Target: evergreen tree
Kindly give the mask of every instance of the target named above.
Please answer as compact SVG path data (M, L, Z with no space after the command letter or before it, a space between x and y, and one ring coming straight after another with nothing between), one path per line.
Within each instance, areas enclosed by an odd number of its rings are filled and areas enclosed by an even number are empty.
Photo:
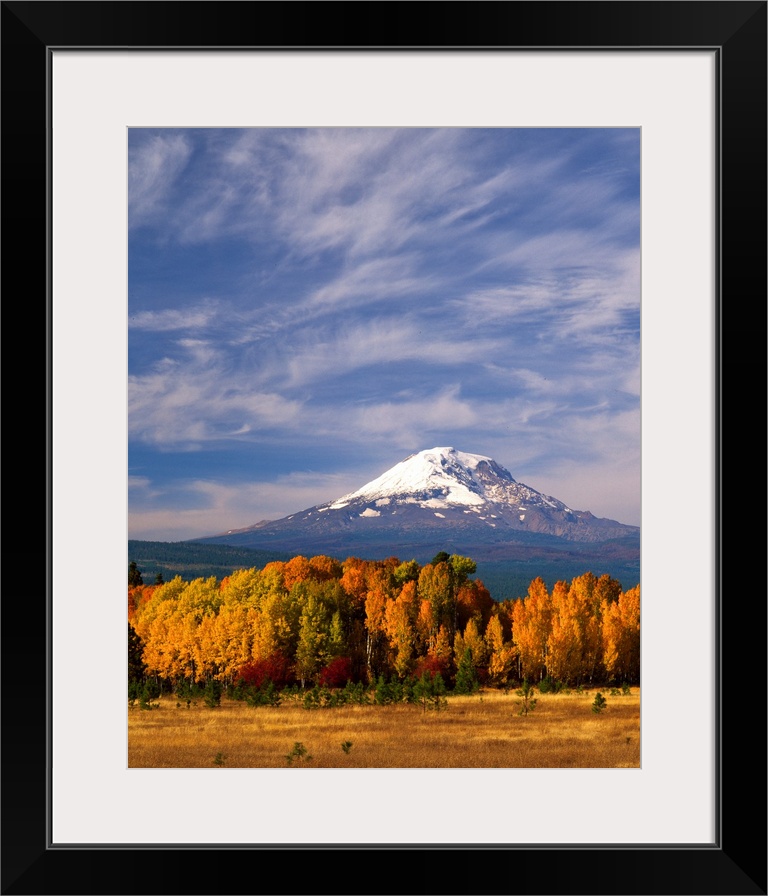
M424 714L430 709L439 712L447 708L446 687L442 675L438 672L433 675L428 671L424 671L421 676L414 682L413 693L414 700L422 706Z
M461 694L470 694L476 692L479 688L479 684L474 666L472 652L471 648L467 647L463 652L461 659L457 668L455 679L454 693Z
M130 561L128 575L128 587L134 587L143 585L143 579L135 561Z
M143 642L129 622L128 627L128 683L141 681L145 678L146 668L142 658L143 650Z
M220 706L223 688L220 681L210 677L207 682L203 694L203 699L207 707L214 708Z

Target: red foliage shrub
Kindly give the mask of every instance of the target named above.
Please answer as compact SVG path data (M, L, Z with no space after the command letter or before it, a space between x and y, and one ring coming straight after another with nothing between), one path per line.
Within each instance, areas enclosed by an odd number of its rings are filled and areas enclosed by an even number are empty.
M321 686L332 688L344 687L348 681L353 680L353 667L352 660L348 657L335 657L319 674L317 683Z
M239 671L239 676L246 685L260 688L271 681L277 689L281 689L293 681L293 672L289 658L280 651L276 651L267 658L260 660L255 660L241 667Z
M449 666L447 660L429 654L418 659L415 665L413 674L416 679L421 678L424 672L430 672L433 676L438 672L447 683L449 679Z

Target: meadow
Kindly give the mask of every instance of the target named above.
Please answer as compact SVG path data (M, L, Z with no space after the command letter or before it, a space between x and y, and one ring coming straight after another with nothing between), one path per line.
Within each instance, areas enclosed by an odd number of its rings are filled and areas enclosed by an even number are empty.
M128 763L130 768L640 768L640 688L624 693L600 689L607 703L599 713L592 710L598 688L561 693L534 694L536 705L525 714L523 701L514 689L508 691L488 689L469 695L449 695L442 709L426 711L420 704L358 705L305 709L300 701L284 701L278 706L253 706L224 697L219 706L210 707L199 701L187 704L168 694L152 702L152 708L128 707Z

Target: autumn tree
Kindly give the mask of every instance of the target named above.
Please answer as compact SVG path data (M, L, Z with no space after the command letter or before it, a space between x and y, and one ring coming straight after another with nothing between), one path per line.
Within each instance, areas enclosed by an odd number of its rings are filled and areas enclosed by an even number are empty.
M259 615L258 610L246 603L235 603L228 601L220 605L219 612L214 616L206 616L201 622L199 639L202 651L207 654L218 678L226 684L232 684L236 682L239 670L244 664L249 662L253 655L253 637Z
M496 604L485 585L480 580L468 580L458 586L456 594L456 631L463 631L470 619L474 619L479 629L484 630Z
M449 558L448 562L452 571L454 585L457 589L466 582L469 576L475 573L477 569L477 565L475 561L470 558L461 555L453 554Z
M603 605L603 626L604 660L607 673L618 683L640 683L640 584L629 590L620 594L616 602L606 601Z
M129 586L128 591L128 618L129 622L133 623L137 615L141 613L142 609L150 600L155 591L157 586L153 585L139 585L137 586Z
M296 652L296 669L303 686L306 680L315 680L318 671L334 657L344 655L347 651L346 635L349 613L349 601L337 580L311 578L294 584L290 597L298 603L300 611Z
M303 688L307 679L312 680L323 665L326 654L324 649L327 636L327 613L321 602L314 593L310 592L306 597L301 613L298 643L296 651L296 672Z
M516 600L512 606L512 638L518 654L518 678L539 681L547 674L549 642L552 623L552 602L551 597L542 578L537 576L530 584L525 598Z
M492 684L498 686L505 686L508 681L517 653L513 643L505 639L501 619L498 613L494 613L490 619L485 634L485 645L488 658L487 663L488 681Z
M386 602L384 617L384 626L392 654L392 665L395 672L401 680L406 678L411 671L416 650L416 630L415 625L418 608L417 582L410 578L405 581L398 596Z
M355 605L360 606L364 604L366 594L368 589L366 574L368 566L367 562L358 558L350 557L342 565L342 575L340 581L341 586Z
M380 571L377 575L372 572L367 578L368 584L365 600L365 625L367 634L366 647L366 662L370 682L375 682L381 674L385 673L387 640L386 636L386 610L389 594L386 578Z
M477 619L472 617L467 623L463 633L457 632L454 641L454 659L457 669L457 678L460 665L464 660L467 650L471 656L474 676L478 681L486 676L486 670L488 649L484 638L479 629Z
M444 679L452 678L453 654L453 650L452 641L448 627L443 624L439 629L433 644L429 649L428 656L434 658L438 664Z
M338 561L325 555L318 555L310 558L309 563L312 574L318 581L325 581L338 580L341 576L343 572L342 564Z
M286 562L283 567L283 578L284 588L290 592L294 585L298 582L304 581L313 577L313 570L307 557L299 555Z
M435 565L429 563L421 569L418 582L418 591L422 601L427 603L428 608L427 633L427 644L429 650L434 649L436 639L441 626L445 626L452 644L453 636L455 632L455 598L451 568L447 561L441 561Z
M230 606L258 607L262 598L272 588L272 583L265 583L265 571L254 568L235 570L221 581L219 588L223 605ZM282 587L282 578L274 586L274 591L280 591Z
M602 659L602 638L599 612L594 600L594 585L596 580L593 574L587 573L572 580L570 587L559 581L553 589L552 598L552 621L551 632L547 642L549 676L555 680L578 684L592 679Z
M417 582L420 574L420 567L416 560L410 560L400 564L394 569L393 574L396 585L400 587L404 586L407 582Z

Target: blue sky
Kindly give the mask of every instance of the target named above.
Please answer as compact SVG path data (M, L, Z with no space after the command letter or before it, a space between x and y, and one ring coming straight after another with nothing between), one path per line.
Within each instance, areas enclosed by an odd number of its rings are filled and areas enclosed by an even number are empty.
M195 538L284 516L356 489L415 451L442 445L493 457L517 479L576 508L631 524L640 524L640 129L327 128L177 129L129 130L129 538L172 541Z

